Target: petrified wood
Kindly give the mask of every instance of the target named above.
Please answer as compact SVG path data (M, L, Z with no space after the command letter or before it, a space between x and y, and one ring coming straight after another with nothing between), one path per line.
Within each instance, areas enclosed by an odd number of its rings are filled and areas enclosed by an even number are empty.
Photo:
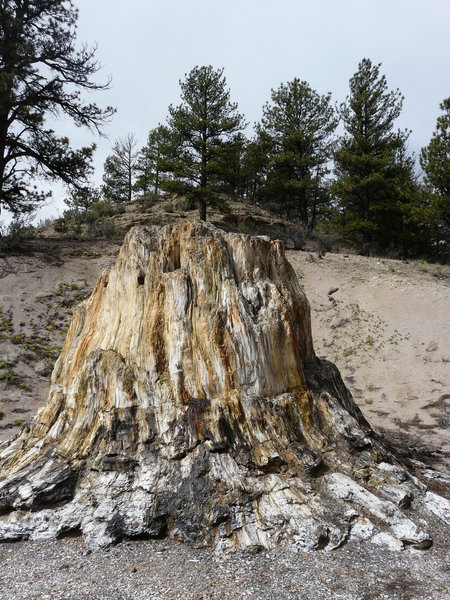
M0 540L59 536L80 529L89 549L107 546L125 537L167 535L191 543L252 551L282 543L300 550L337 547L349 540L370 540L400 548L408 544L424 548L432 543L426 524L435 519L450 520L449 502L432 493L403 467L373 433L343 383L335 366L315 356L311 333L309 305L280 242L261 237L227 234L207 224L187 221L175 226L134 228L128 233L114 267L102 276L90 298L76 309L65 344L53 370L47 403L18 437L2 447L0 458Z

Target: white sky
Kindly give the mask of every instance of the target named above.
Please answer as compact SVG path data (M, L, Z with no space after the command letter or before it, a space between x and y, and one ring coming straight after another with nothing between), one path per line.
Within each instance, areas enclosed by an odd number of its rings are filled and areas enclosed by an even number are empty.
M342 102L348 92L348 82L363 57L370 58L374 64L380 61L390 89L399 88L405 96L404 109L397 126L412 129L409 148L417 153L430 140L439 111L439 103L450 94L450 0L127 0L74 0L80 10L77 41L98 45L98 59L104 66L98 80L111 75L113 80L110 91L96 93L91 99L101 106L114 105L118 111L106 131L109 139L97 140L95 183L101 184L103 163L115 139L134 131L140 147L145 144L149 130L165 120L169 103L179 103L179 80L196 65L212 65L216 68L224 67L232 98L251 125L260 118L262 105L270 98L270 90L295 77L305 80L320 93L332 92L334 101ZM78 130L65 120L57 126L77 147L94 140L89 132ZM56 187L54 203L39 212L39 217L56 215L64 210L60 189Z

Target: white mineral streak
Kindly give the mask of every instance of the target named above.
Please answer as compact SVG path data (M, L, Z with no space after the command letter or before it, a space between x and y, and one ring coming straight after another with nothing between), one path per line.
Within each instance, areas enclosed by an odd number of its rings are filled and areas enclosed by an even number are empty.
M423 507L437 516L448 525L450 526L450 502L445 498L434 493L430 491L427 491L424 496L422 501Z
M219 551L240 548L250 552L284 543L297 550L338 547L348 540L369 540L397 548L409 543L422 548L431 542L427 533L413 521L432 515L449 522L448 504L407 472L375 436L345 388L336 367L315 357L312 345L309 306L290 264L285 260L283 244L265 238L226 234L207 224L187 222L164 228L135 228L128 233L114 268L103 274L90 298L77 308L62 351L53 371L47 403L38 413L31 427L0 450L0 540L37 539L59 536L79 528L89 549L102 548L126 536L170 536L191 543L215 546Z
M372 515L386 524L391 529L391 533L396 539L409 544L419 544L425 542L429 539L428 534L419 528L396 507L393 503L386 500L382 500L347 476L341 473L334 473L324 477L327 486L331 493L341 500L352 502L355 506L367 511Z
M392 551L399 551L403 549L403 545L402 542L391 534L386 532L381 532L374 535L371 540L374 544L381 546L385 546L387 548Z

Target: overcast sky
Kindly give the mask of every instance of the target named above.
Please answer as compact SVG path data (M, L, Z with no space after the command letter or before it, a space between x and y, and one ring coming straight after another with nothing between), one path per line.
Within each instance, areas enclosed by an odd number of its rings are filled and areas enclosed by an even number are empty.
M320 93L332 92L334 101L342 102L348 92L348 81L364 56L381 65L390 89L399 88L405 96L404 107L398 126L412 130L409 148L417 153L430 139L439 111L439 103L450 94L450 0L104 0L73 0L79 11L78 41L98 45L97 56L103 67L97 79L112 77L111 90L94 94L92 99L102 106L112 104L118 111L106 131L108 139L97 140L95 183L101 184L102 165L114 141L130 132L135 133L140 147L144 145L150 129L165 121L168 105L179 103L179 80L196 65L211 65L216 68L224 67L232 98L251 125L260 118L262 105L270 98L270 90L295 77L305 80ZM77 147L93 140L91 133L75 129L69 122L61 122L58 126ZM56 198L52 204L40 212L40 216L56 215L64 210L64 204Z

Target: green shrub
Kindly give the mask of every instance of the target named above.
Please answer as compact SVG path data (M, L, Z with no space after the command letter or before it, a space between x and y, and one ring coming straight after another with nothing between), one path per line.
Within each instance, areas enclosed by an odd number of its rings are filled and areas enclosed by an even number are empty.
M316 241L317 245L317 250L319 254L323 256L328 252L331 252L335 251L337 242L338 242L340 236L336 233L326 233L318 230L314 230L311 235L311 238Z
M197 208L195 201L191 198L179 197L181 198L177 198L173 201L173 205L176 210L183 212L187 212L193 210Z
M70 220L67 218L67 219L63 217L55 219L54 224L53 224L55 232L60 233L67 233L69 228L68 221Z
M123 237L123 233L117 228L115 224L110 218L105 217L88 223L88 227L86 233L88 238L92 238L119 239Z
M15 217L11 223L7 227L0 223L0 252L7 253L15 251L15 252L23 250L23 241L36 237L36 230L28 221L30 217L28 216L22 216L18 217Z
M138 198L138 206L139 212L144 213L151 212L152 209L156 204L159 199L158 195L150 192L142 195Z

